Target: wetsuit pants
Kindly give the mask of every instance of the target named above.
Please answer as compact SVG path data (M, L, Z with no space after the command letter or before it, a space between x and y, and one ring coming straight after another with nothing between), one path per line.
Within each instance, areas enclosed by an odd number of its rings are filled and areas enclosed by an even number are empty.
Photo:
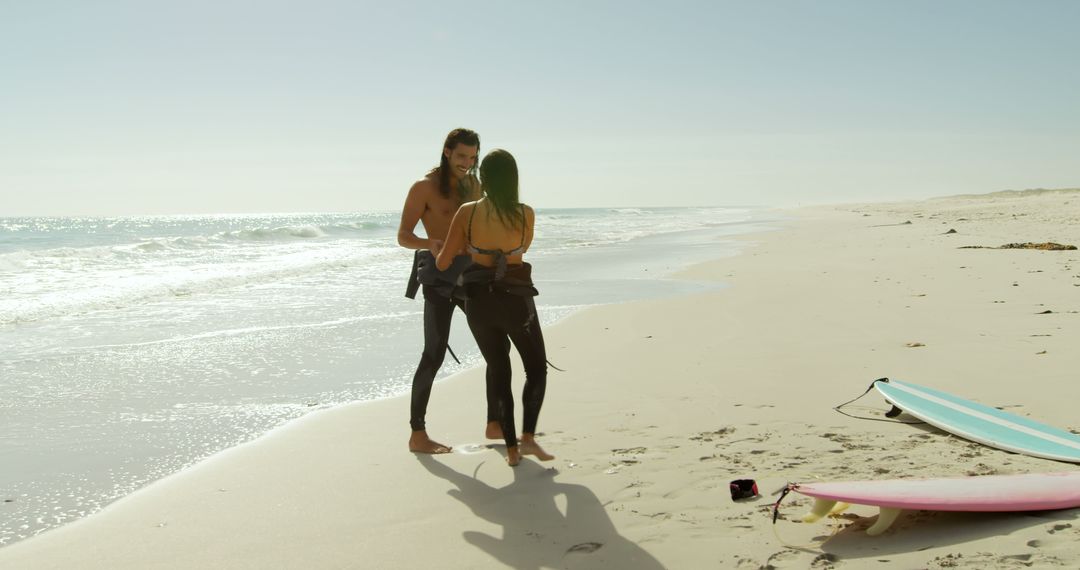
M514 419L514 402L511 383L511 363L509 351L511 341L523 361L526 378L523 393L523 433L535 433L539 414L545 396L547 367L545 346L532 297L516 295L497 290L471 295L466 304L466 313L469 327L487 364L486 376L489 406L493 401L507 447L518 445Z
M427 430L427 425L424 419L428 414L428 402L431 398L431 387L446 355L446 347L450 339L450 322L454 317L454 307L465 310L464 303L461 299L440 296L427 285L423 285L423 352L420 356L420 362L413 377L413 394L409 408L409 425L414 431ZM498 404L492 396L488 388L487 405L487 422L499 420ZM503 339L503 352L510 351L510 341Z
M433 292L425 284L424 289L424 349L412 382L410 414L410 424L413 431L425 430L426 409L429 401L434 380L444 360L446 354L454 309L458 307L465 311L462 300L451 297L444 297ZM493 414L494 410L489 410L489 416Z

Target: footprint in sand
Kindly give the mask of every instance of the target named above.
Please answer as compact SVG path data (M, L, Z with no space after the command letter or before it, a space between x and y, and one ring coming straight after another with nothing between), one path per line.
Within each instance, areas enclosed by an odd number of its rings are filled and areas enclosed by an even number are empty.
M488 446L485 444L471 444L458 444L453 447L453 452L461 454L472 454L479 453L489 450Z
M725 427L711 432L701 432L698 434L690 437L689 439L693 441L711 442L716 438L730 434L735 431L735 427Z
M833 568L833 564L839 561L839 557L830 553L822 553L813 559L810 565L811 568Z
M999 473L997 469L983 463L978 463L972 470L968 470L966 474L970 476L983 475L991 475Z
M757 569L764 568L764 566L760 566L757 562L751 559L747 558L741 558L739 555L734 556L736 568L753 568Z
M789 560L797 556L797 554L790 550L782 550L771 554L761 568L777 568L772 564L775 562L781 562L785 560Z
M1047 555L1029 553L1010 555L1000 555L988 552L979 552L966 555L959 554L950 554L932 559L930 568L1001 568L1024 567L1035 567L1039 568L1067 566L1059 558Z

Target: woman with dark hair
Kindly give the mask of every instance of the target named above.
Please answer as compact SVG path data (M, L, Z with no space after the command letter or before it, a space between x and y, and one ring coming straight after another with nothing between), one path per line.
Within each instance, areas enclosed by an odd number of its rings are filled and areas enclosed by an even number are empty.
M487 364L486 382L488 402L493 402L507 447L507 461L512 466L518 465L521 455L533 455L544 461L555 458L543 450L535 440L536 427L545 392L547 368L545 348L533 298L537 293L531 279L531 265L521 260L533 238L535 214L532 208L519 202L517 166L512 154L497 148L484 157L479 170L482 199L461 205L454 217L444 247L437 257L438 269L448 268L457 254L463 250L471 255L472 263L461 276L466 298L466 313L468 324ZM511 341L521 356L526 376L523 395L523 423L520 443L516 436L509 350Z

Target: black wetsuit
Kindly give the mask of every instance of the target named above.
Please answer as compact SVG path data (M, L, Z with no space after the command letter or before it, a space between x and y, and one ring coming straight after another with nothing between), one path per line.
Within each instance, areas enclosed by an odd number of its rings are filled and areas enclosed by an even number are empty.
M440 271L436 268L434 255L428 250L416 250L412 273L406 293L407 297L414 298L418 289L422 287L424 300L424 348L412 382L410 413L410 426L414 431L426 430L425 417L433 382L445 358L453 314L455 306L465 310L464 300L456 288L458 277L468 265L471 259L468 255L457 256L448 271ZM496 411L489 398L489 422L494 420Z
M487 364L486 381L489 410L493 401L507 447L518 445L514 417L514 403L511 382L510 342L515 346L523 362L526 378L523 393L523 433L535 433L539 414L545 396L547 368L545 347L533 297L538 294L531 280L531 266L527 263L507 266L506 256L520 253L524 246L524 227L521 245L510 252L476 248L471 241L472 216L470 215L468 231L468 252L495 256L495 267L472 264L462 275L462 284L466 298L466 316L470 329Z

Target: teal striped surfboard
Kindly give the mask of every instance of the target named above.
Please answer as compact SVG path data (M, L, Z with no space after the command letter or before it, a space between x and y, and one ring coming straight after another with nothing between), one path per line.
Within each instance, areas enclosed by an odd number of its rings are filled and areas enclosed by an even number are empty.
M938 428L966 439L999 449L1054 460L1080 464L1080 436L1063 430L940 391L904 381L889 379L876 382L874 386L890 403L907 413Z

